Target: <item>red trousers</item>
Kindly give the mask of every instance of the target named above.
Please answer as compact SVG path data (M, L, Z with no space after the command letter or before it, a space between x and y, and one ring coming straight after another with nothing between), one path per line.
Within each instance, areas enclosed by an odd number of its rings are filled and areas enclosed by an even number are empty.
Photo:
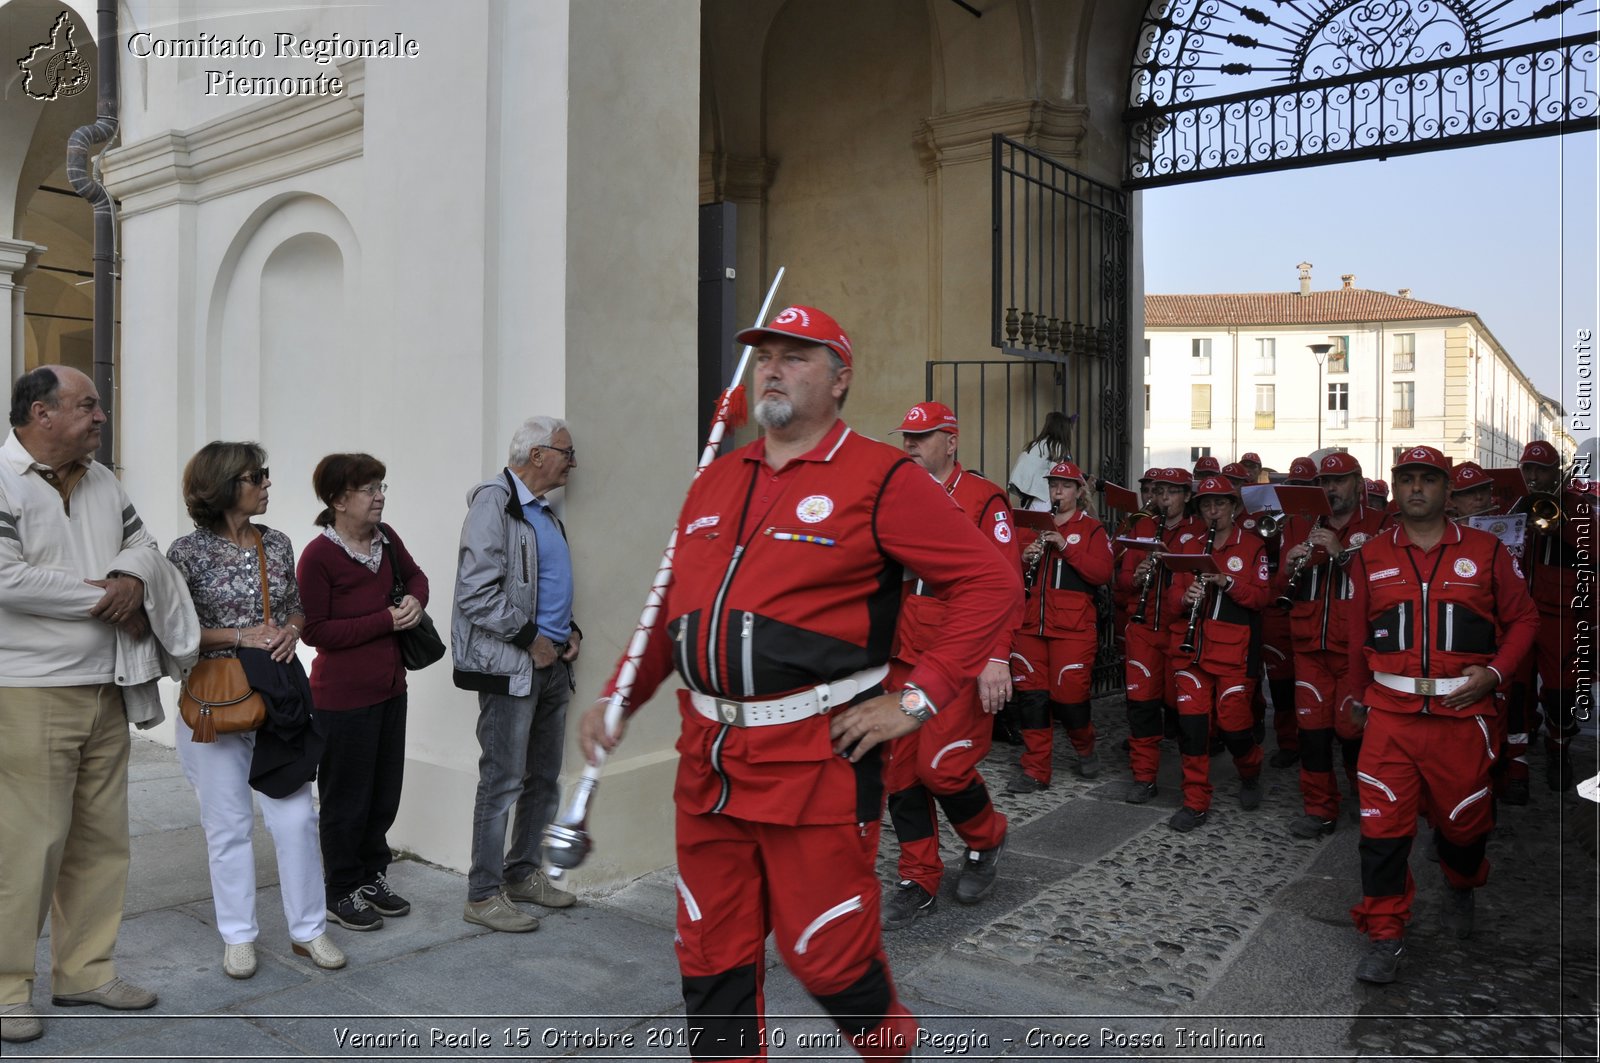
M1007 819L994 809L985 783L977 768L992 746L992 720L982 711L975 682L965 685L958 696L913 733L892 741L884 774L891 820L900 846L899 878L914 882L936 895L945 866L940 858L935 803L942 807L955 832L973 849L994 849L1007 832ZM891 662L888 690L900 690L911 668L897 660Z
M1346 654L1323 651L1297 651L1295 655L1296 693L1296 711L1302 757L1300 779L1304 810L1307 814L1323 819L1336 819L1340 805L1340 792L1333 772L1332 753L1333 741L1336 735L1344 746L1346 774L1353 776L1363 729L1351 713L1353 694L1348 685Z
M875 871L879 823L777 826L716 814L694 815L678 812L676 824L678 864L677 946L692 1059L765 1059L766 1053L763 988L765 938L770 932L787 967L863 1054L886 1059L904 1059L915 1045L918 1025L897 997L881 942L878 884Z
M1408 921L1416 887L1407 864L1419 811L1425 811L1439 834L1440 865L1449 884L1460 889L1484 885L1490 868L1484 853L1494 814L1488 775L1495 759L1493 728L1488 718L1395 713L1375 709L1369 715L1361 752L1358 778L1361 812L1362 901L1350 911L1358 929L1376 940L1399 937Z
M1068 737L1080 758L1093 754L1096 736L1089 710L1094 662L1099 644L1095 630L1048 637L1019 633L1014 636L1010 667L1017 692L1044 693L1054 709L1024 714L1021 725L1025 748L1020 762L1025 773L1047 784L1052 779L1054 716L1060 716L1066 724Z
M1148 624L1129 623L1125 637L1125 678L1130 731L1129 744L1130 762L1134 779L1139 782L1155 782L1159 764L1159 746L1163 733L1161 705L1175 706L1174 664L1169 657L1172 642L1170 633L1164 628L1153 631Z
M1253 721L1252 702L1256 681L1236 672L1214 673L1198 662L1190 662L1175 674L1175 681L1180 727L1179 743L1183 769L1183 804L1197 812L1208 811L1211 805L1212 787L1210 780L1210 730L1213 714L1241 779L1256 778L1261 772L1262 752L1252 733Z

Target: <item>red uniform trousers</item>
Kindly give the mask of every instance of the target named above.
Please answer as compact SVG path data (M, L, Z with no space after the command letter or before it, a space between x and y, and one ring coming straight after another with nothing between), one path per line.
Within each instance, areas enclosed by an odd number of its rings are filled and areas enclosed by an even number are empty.
M916 731L892 741L884 774L890 815L900 848L898 869L900 880L914 882L936 896L945 867L940 857L935 802L941 807L954 830L971 849L994 849L1006 835L1007 818L995 810L978 767L992 745L992 723L982 710L975 681L965 685L951 703L943 706ZM890 665L889 690L902 689L911 666L894 659Z
M904 1059L916 1043L918 1024L898 999L881 945L878 884L875 869L880 823L776 825L717 814L691 814L679 811L676 818L678 867L677 948L694 1060L745 1060L766 1058L763 988L766 936L771 932L786 966L866 1056L868 1042L875 1058Z
M1337 819L1340 804L1339 788L1333 773L1333 740L1337 736L1343 747L1344 768L1353 792L1363 729L1351 715L1352 697L1348 681L1348 656L1345 652L1315 651L1297 651L1295 655L1296 712L1300 735L1301 768L1300 780L1304 812L1323 820Z
M1360 757L1359 780L1363 900L1350 911L1358 929L1375 940L1400 937L1409 918L1415 887L1408 863L1419 810L1425 811L1438 833L1440 865L1451 887L1472 889L1486 883L1490 866L1484 854L1493 816L1489 775L1495 756L1487 717L1398 713L1374 708L1369 715Z
M1011 654L1011 667L1014 684L1019 694L1043 694L1043 698L1018 698L1023 706L1022 730L1025 747L1020 763L1026 774L1048 784L1052 777L1054 720L1060 720L1079 758L1093 755L1096 736L1090 715L1093 669L1098 647L1097 631L1089 629L1049 637L1020 632L1014 636Z
M1257 683L1239 670L1215 669L1198 661L1184 663L1174 678L1180 729L1179 742L1183 772L1183 805L1197 812L1209 811L1213 787L1210 781L1210 733L1213 714L1241 779L1255 779L1261 772L1262 748L1252 737L1252 699Z
M1164 732L1162 706L1175 706L1174 664L1170 659L1171 635L1165 628L1152 630L1148 623L1139 624L1130 622L1126 630L1125 678L1129 727L1129 754L1133 777L1138 782L1154 782L1159 768L1159 745Z
M1258 687L1258 700L1263 689L1269 693L1272 705L1272 723L1278 749L1297 752L1300 747L1296 711L1294 653L1287 613L1274 606L1262 611L1262 650L1264 681Z

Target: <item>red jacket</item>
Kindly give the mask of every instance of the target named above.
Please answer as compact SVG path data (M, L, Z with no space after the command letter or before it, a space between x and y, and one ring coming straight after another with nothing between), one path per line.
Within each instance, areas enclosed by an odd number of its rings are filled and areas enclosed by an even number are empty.
M1195 659L1216 673L1244 671L1252 676L1259 671L1261 612L1271 598L1264 541L1236 524L1225 539L1219 538L1211 550L1222 574L1233 579L1222 593L1212 592L1208 607L1197 626ZM1194 581L1192 574L1174 572L1164 611L1172 618L1168 628L1173 634L1173 654L1179 655L1178 647L1188 630L1190 608L1181 600ZM1200 554L1204 549L1205 539L1197 538L1172 551L1181 554Z
M1290 624L1294 648L1298 652L1318 651L1345 652L1346 632L1350 624L1348 603L1353 591L1346 565L1324 556L1320 561L1315 551L1291 590L1291 575L1296 565L1283 559L1273 582L1273 595L1291 597ZM1358 549L1380 530L1384 517L1380 512L1358 505L1348 522L1336 532L1346 551ZM1308 539L1313 521L1299 516L1291 517L1282 534L1280 557L1286 557L1291 549Z
M1426 552L1413 545L1400 523L1367 543L1348 566L1354 587L1348 631L1351 689L1369 707L1394 712L1492 716L1497 711L1493 691L1472 705L1461 709L1444 708L1441 699L1392 690L1373 681L1372 674L1379 671L1412 678L1455 678L1469 665L1491 666L1506 680L1532 646L1538 631L1538 614L1514 560L1495 536L1447 521L1441 541Z
M1159 537L1164 544L1166 552L1176 552L1185 547L1197 551L1205 542L1206 524L1197 517L1184 515L1173 527L1159 527L1152 521L1147 525L1142 521L1130 533L1130 537L1139 538ZM1143 626L1155 629L1169 625L1172 619L1172 609L1163 607L1166 594L1171 585L1172 573L1157 565L1157 583L1150 588ZM1120 586L1125 579L1131 599L1128 607L1130 614L1135 613L1141 594L1133 583L1133 573L1148 554L1135 548L1128 548L1122 560L1118 580Z
M1005 493L1000 487L978 474L964 469L957 463L951 475L941 486L979 530L992 540L1007 564L1014 568L1020 564L1020 546ZM908 663L916 663L923 649L934 641L944 622L946 603L930 594L920 578L908 571L893 657ZM1008 625L991 651L990 660L1008 660L1012 625Z
M1594 495L1565 488L1559 497L1564 513L1562 523L1555 531L1541 533L1528 526L1524 548L1524 563L1530 591L1539 610L1547 614L1557 614L1575 609L1573 602L1579 597L1581 582L1579 576L1585 556L1592 574L1594 565Z
M1112 580L1114 563L1109 536L1100 521L1078 509L1054 527L1067 543L1064 551L1048 545L1040 558L1028 587L1019 631L1049 638L1094 632L1097 621L1094 591Z
M673 575L641 661L627 710L642 704L675 667L691 689L733 698L764 698L803 689L887 663L899 608L903 567L913 569L948 605L945 622L908 677L938 706L947 704L980 669L1021 605L1021 576L925 472L895 449L855 434L840 420L812 451L774 471L765 464L762 438L712 463L691 487L680 515ZM786 824L866 822L881 815L881 782L875 755L855 765L833 753L827 717L816 716L777 726L735 728L705 718L682 695L676 803L689 814L719 812L751 820Z

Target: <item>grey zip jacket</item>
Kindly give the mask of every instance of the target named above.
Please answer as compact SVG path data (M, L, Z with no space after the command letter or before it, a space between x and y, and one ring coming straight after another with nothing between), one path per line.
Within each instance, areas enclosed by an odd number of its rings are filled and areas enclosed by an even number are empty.
M522 697L531 694L534 665L528 649L537 636L538 551L535 531L525 518L509 469L472 487L467 496L468 510L461 532L451 620L451 639L454 685L463 689Z

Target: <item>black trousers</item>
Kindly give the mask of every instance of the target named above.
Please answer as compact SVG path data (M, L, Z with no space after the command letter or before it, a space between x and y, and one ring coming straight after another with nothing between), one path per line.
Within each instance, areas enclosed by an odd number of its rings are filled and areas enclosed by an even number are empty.
M408 695L403 694L365 708L318 713L328 741L319 769L320 835L327 899L332 903L373 880L376 875L387 871L392 855L385 835L396 818L402 792Z

